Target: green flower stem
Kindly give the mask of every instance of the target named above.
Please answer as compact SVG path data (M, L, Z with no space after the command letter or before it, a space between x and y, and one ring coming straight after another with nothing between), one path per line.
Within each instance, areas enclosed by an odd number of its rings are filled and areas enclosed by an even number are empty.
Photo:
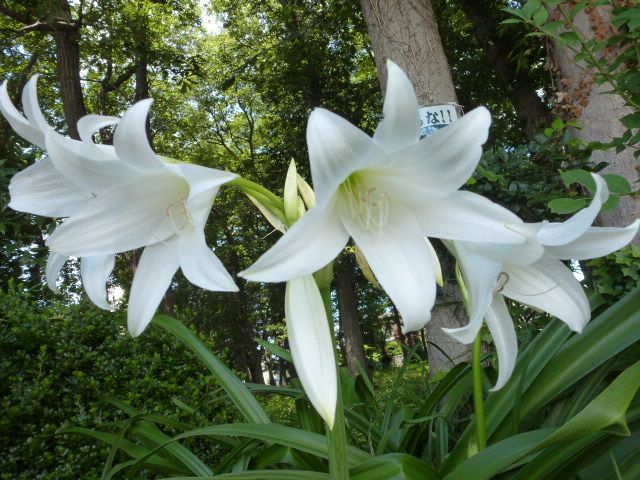
M339 369L337 362L337 344L334 336L332 336L336 361L336 369L338 370L337 403L333 430L326 428L329 445L329 472L331 480L349 480L349 474L346 448L347 446L346 435ZM320 291L327 314L327 318L329 322L331 331L333 332L333 317L330 282L319 285Z
M477 437L477 446L479 452L486 448L487 444L483 391L481 358L482 354L481 343L481 336L479 332L473 344L472 360L473 390L475 414Z
M243 192L254 197L266 206L284 222L287 223L286 217L284 213L284 207L283 200L266 188L259 184L244 178L238 177L227 184L239 187Z

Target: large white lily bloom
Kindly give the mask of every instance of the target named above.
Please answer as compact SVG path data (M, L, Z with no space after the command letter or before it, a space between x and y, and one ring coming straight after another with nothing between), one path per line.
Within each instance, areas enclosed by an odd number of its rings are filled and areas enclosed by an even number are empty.
M605 182L600 176L593 174L597 189L590 205L563 223L522 224L514 227L527 234L527 241L520 245L497 245L467 242L448 242L448 246L459 262L467 291L470 310L470 320L468 325L455 329L444 329L449 335L466 344L472 343L485 320L496 345L499 362L499 375L494 390L501 388L511 376L517 357L517 341L513 323L504 302L503 296L546 312L565 322L572 330L580 333L590 318L589 303L582 287L571 271L561 260L584 260L606 255L628 244L634 237L640 225L640 219L625 228L603 227L590 227L608 196L608 190Z
M309 118L307 136L312 177L317 199L316 205L302 218L269 250L241 275L250 280L272 282L284 281L313 273L334 259L352 237L364 254L376 277L398 308L407 331L419 329L428 321L435 297L435 270L431 249L424 236L488 242L519 243L525 238L504 226L519 221L515 215L481 196L458 190L472 174L481 156L481 146L487 139L490 117L486 108L479 108L431 136L420 140L417 98L409 79L397 65L389 61L384 117L372 138L341 117L323 109L315 109Z
M131 289L128 312L128 326L131 334L137 336L146 328L179 267L190 282L205 289L217 291L238 291L233 280L205 241L204 227L220 185L236 178L235 174L189 164L166 164L155 154L147 141L145 123L151 100L143 100L129 109L118 124L114 137L114 151L117 158L128 172L130 178L103 190L69 218L46 241L53 251L66 255L81 257L109 255L144 247ZM59 136L51 136L51 146L63 150L71 161L79 162L83 152L73 152L74 145ZM76 168L76 181L87 186L96 179Z
M312 275L309 275L289 280L286 284L285 299L285 313L287 330L292 357L300 380L309 399L316 410L327 424L329 429L333 429L337 400L337 385L338 381L333 347L332 336L323 302L316 283Z
M37 97L37 74L28 81L22 93L22 101L25 117L18 111L9 98L6 80L0 87L0 111L18 135L37 146L48 151L47 156L14 175L9 186L11 200L9 205L13 210L55 218L68 217L80 209L99 190L92 188L87 189L75 183L73 175L67 175L68 171L60 166L65 166L66 160L50 150L47 145L48 134L57 135L45 119L40 109ZM106 282L113 269L115 259L113 255L85 257L80 260L82 281L89 298L98 306L105 309L111 308L107 301ZM82 142L66 139L77 150L89 151L96 150L94 156L100 159L109 158L108 147L99 147L93 144L92 134L100 128L116 123L117 119L110 117L88 116L80 121L78 127L83 138ZM69 257L50 252L45 272L46 282L52 290L57 291L56 280ZM106 181L105 166L92 172L94 177L100 181ZM92 162L88 162L82 166L87 175L91 172Z

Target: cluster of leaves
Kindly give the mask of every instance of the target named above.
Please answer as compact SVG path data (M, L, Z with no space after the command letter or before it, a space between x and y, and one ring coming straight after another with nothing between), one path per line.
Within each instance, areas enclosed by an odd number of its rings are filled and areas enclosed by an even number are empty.
M634 111L620 119L626 130L622 136L607 144L597 144L599 148L615 148L619 152L627 148L633 149L636 158L640 158L640 70L638 69L640 60L640 6L635 2L614 2L609 0L566 2L559 0L527 0L521 9L511 8L504 9L514 17L505 22L512 23L525 23L535 29L528 36L546 36L555 40L575 53L575 62L583 62L593 72L596 83L601 84L608 83L614 92L621 96L627 105ZM593 38L586 38L575 28L573 21L584 9L605 5L613 10L612 25L617 29L611 34L601 34L597 31ZM558 15L550 16L550 10Z
M132 339L126 332L124 315L103 312L84 303L78 305L56 304L47 305L33 296L15 291L0 292L0 403L3 412L0 421L0 479L30 479L99 478L109 450L80 436L65 433L66 428L81 426L92 428L122 416L117 410L109 407L108 398L113 396L150 414L163 414L174 420L198 425L207 420L232 421L236 418L226 397L221 395L215 380L207 375L189 352L179 346L175 340L157 329L152 329L141 339ZM195 443L191 448L208 461L215 462L222 451Z
M553 210L549 211L548 201L566 194L562 184L561 169L581 169L590 168L590 151L584 148L580 140L574 138L568 128L570 125L558 119L551 126L535 136L535 139L527 144L508 147L496 147L486 151L474 175L468 182L468 188L494 200L517 214L525 221L536 222L541 218L554 219L553 213L566 213Z
M346 447L350 478L360 480L383 478L412 479L544 479L548 478L615 479L615 470L631 479L638 474L638 445L640 441L640 405L636 394L640 386L640 363L637 359L640 334L638 330L640 290L636 289L592 320L581 335L573 335L561 321L553 320L526 348L508 385L486 397L486 424L490 447L478 453L474 418L470 416L471 370L461 363L436 382L424 384L424 392L407 405L381 395L364 374L356 378L343 369L341 376L342 401L350 446ZM112 445L112 459L121 451L124 461L110 466L109 476L125 469L131 476L145 469L161 474L182 475L192 478L222 475L227 478L327 479L329 450L321 420L299 388L243 384L182 324L169 317L157 317L154 322L180 339L209 368L244 417L247 423L219 424L198 428L175 424L162 416L144 416L126 407L129 418L87 433ZM257 392L281 395L293 399L298 426L275 424L254 396ZM203 437L232 447L216 466L209 466L204 458L198 457L185 441ZM157 433L168 423L182 432L172 438ZM490 388L495 373L488 367L483 373L485 388ZM404 367L398 371L390 391L395 393L405 373ZM286 361L291 360L288 352L277 349Z
M635 288L640 287L640 245L633 244L602 258L591 260L586 264L590 271L591 277L591 281L594 291L601 296L603 302L610 302L621 297L621 296Z

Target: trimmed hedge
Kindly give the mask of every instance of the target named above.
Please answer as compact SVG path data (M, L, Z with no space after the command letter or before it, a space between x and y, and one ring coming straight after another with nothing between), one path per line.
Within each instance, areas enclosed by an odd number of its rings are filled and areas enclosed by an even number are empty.
M85 303L77 305L45 304L24 293L0 292L0 466L0 479L98 479L109 452L108 447L82 436L63 434L62 429L77 426L91 428L124 416L104 401L106 395L117 397L146 413L159 413L196 426L214 423L234 421L234 411L204 367L172 337L152 326L139 338L133 339L126 333L124 312L115 313L105 312ZM189 446L207 463L214 464L221 453L212 443L196 443Z

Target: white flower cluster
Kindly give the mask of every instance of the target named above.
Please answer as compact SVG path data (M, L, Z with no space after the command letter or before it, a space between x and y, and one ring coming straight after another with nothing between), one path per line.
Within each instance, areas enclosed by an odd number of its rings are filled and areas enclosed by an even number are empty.
M285 304L291 349L300 378L312 403L331 427L338 393L331 334L318 288L311 275L331 262L352 238L364 255L372 271L400 312L406 331L419 330L429 321L440 273L438 261L428 237L443 239L459 263L469 304L469 325L446 331L461 342L472 343L485 320L497 346L500 370L495 390L503 386L512 374L517 355L517 338L503 296L551 313L579 332L590 319L589 303L579 282L561 260L594 258L608 254L629 243L638 231L640 219L625 228L590 227L609 194L604 180L594 174L597 190L591 205L564 222L527 224L510 211L479 195L460 190L477 167L491 122L489 112L481 106L430 137L420 139L417 100L409 79L397 65L389 61L384 117L372 138L339 116L323 109L315 109L308 120L307 137L316 204L287 230L281 239L248 269L238 274L251 281L288 282ZM184 163L169 163L154 153L147 141L145 124L151 101L140 101L119 118L89 115L78 122L80 142L57 134L46 122L38 106L34 77L23 90L23 115L10 103L5 82L0 91L0 109L17 134L45 150L48 156L14 176L10 186L12 209L64 219L46 242L51 250L46 272L49 285L54 288L59 271L69 256L81 258L81 277L90 300L107 309L105 283L114 266L114 254L144 247L130 292L128 322L131 335L139 335L149 323L178 267L193 284L214 291L236 291L235 283L204 240L204 227L219 186L236 178L235 174ZM94 144L93 136L100 128L116 124L113 146Z

